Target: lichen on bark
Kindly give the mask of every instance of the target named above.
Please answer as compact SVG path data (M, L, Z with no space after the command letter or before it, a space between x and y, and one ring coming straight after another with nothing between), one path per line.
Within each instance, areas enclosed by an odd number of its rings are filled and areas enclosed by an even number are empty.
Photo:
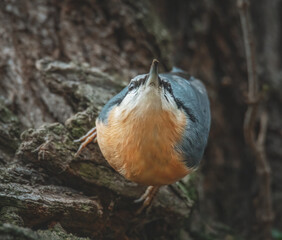
M123 87L118 81L101 72L78 64L47 60L40 60L37 64L43 80L54 94L69 92L64 98L75 110L79 110L81 106L75 103L74 99L78 98L88 106L83 112L76 113L62 123L46 123L37 128L31 128L24 131L17 141L21 141L14 159L8 167L8 171L0 169L3 173L2 178L6 180L0 186L2 190L0 195L2 211L7 210L1 219L3 223L12 223L34 228L41 226L49 228L54 222L59 223L66 231L80 236L99 237L107 235L112 236L131 236L140 234L141 229L145 227L153 216L158 218L159 225L165 228L169 227L173 233L185 227L195 200L183 192L176 184L169 187L163 187L157 196L149 212L139 216L135 214L140 206L132 202L144 192L145 188L125 179L111 168L103 157L97 144L90 144L79 156L74 157L79 145L73 141L94 126L99 110L112 95ZM38 232L30 233L41 238L54 232ZM133 231L130 222L137 222L139 227ZM111 82L111 87L102 85L106 81ZM85 89L92 97L85 98ZM6 207L16 210L12 213L8 211ZM99 86L99 94L93 92ZM2 231L7 231L7 225ZM115 223L119 218L119 224ZM81 85L86 85L82 89Z

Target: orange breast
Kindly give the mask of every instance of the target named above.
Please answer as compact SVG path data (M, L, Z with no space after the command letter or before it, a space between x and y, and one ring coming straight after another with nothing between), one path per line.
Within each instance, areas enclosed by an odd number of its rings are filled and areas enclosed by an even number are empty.
M116 106L109 114L107 125L97 120L96 124L97 130L97 138L99 146L104 156L111 166L127 178L132 181L147 185L163 185L172 183L180 179L189 173L189 169L186 167L180 154L175 151L175 145L180 141L186 122L186 116L179 112L177 118L174 114L167 111L162 111L147 113L143 115L139 115L133 111L129 112L116 113L120 110Z

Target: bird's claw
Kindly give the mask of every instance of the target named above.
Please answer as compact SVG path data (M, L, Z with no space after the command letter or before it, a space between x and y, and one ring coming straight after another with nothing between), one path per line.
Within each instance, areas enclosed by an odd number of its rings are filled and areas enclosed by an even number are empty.
M94 127L83 136L80 138L73 141L76 142L81 142L81 144L78 150L75 154L75 157L77 157L81 152L89 143L93 141L93 142L97 142L97 132L96 127Z
M158 186L148 186L144 194L139 198L135 200L134 199L134 203L138 203L143 202L142 206L138 209L136 213L137 215L141 214L144 210L149 208L151 205L153 201L153 200L157 193L160 187Z

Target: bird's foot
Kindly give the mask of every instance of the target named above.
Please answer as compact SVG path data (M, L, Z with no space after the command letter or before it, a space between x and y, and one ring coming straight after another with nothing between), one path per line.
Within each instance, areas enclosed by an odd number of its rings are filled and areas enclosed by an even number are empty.
M137 214L139 215L140 214L146 209L147 209L151 206L152 202L158 191L160 187L158 186L148 186L144 194L138 199L137 199L133 202L138 203L143 202L142 206L137 210Z
M81 142L81 144L78 150L75 155L76 158L80 153L89 143L93 141L93 142L97 142L97 134L96 127L94 127L83 136L80 138L76 140L73 141L76 142Z

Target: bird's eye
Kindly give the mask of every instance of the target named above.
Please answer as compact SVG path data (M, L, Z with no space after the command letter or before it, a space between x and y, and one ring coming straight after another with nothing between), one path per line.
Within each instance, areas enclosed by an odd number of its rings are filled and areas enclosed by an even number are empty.
M137 86L137 82L136 81L132 81L129 85L128 87L129 91L130 91L136 88Z
M145 83L146 79L146 76L141 78L140 77L134 80L132 80L128 86L129 91L130 91L137 88Z

